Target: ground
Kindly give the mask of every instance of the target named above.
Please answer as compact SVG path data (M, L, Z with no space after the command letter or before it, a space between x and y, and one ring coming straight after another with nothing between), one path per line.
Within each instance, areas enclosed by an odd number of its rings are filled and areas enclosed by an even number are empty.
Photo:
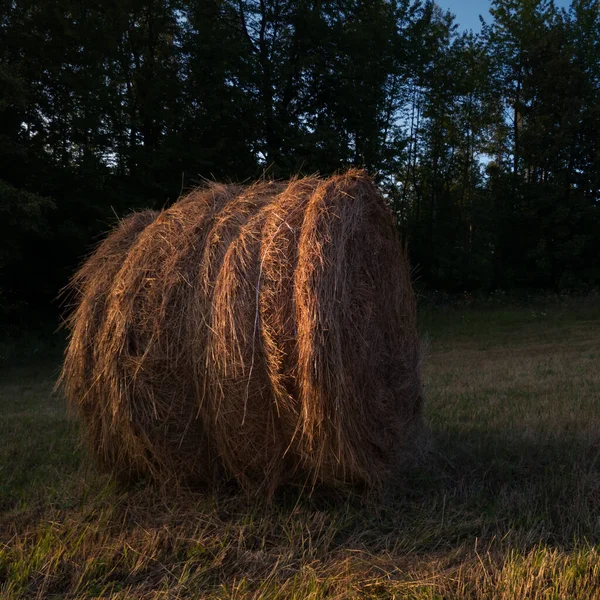
M600 598L600 306L590 300L540 306L429 310L423 312L420 325L427 348L424 364L428 418L433 446L425 464L406 473L403 486L382 500L320 491L311 498L299 498L295 490L283 490L270 506L229 489L207 492L181 492L166 498L146 487L122 489L97 470L77 444L76 426L67 419L61 397L52 393L58 363L38 358L26 366L3 367L0 379L0 599L61 598L298 598L409 598L413 600L443 598L564 599Z

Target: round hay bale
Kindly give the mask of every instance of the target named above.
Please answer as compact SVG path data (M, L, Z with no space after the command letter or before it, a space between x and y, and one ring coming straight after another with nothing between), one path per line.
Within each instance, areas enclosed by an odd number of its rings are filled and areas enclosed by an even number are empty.
M69 404L80 416L87 445L103 464L121 476L148 476L161 483L198 483L233 477L245 487L271 494L282 483L380 486L396 476L400 467L418 452L423 430L419 343L416 328L416 309L407 257L392 216L371 180L360 170L328 178L308 177L284 182L260 182L250 186L210 184L186 196L161 213L148 211L131 215L103 241L74 277L75 308L68 322L70 337L61 378Z

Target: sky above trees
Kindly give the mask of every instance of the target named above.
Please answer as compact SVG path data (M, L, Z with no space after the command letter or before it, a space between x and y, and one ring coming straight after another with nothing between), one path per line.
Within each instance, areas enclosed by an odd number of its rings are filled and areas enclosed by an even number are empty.
M486 22L490 22L491 18L489 11L491 4L490 0L439 0L438 4L444 9L449 10L456 18L456 22L461 30L471 29L476 33L481 31L481 25L479 17L481 15ZM555 0L555 5L559 8L566 8L570 5L568 0Z

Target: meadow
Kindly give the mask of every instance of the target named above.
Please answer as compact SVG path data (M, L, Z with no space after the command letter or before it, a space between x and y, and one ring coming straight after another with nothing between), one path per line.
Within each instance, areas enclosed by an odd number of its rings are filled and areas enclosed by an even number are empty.
M282 489L272 504L245 496L231 486L212 492L197 490L164 495L144 485L125 489L97 469L78 444L77 427L67 416L61 396L52 393L61 357L40 355L31 347L9 349L19 357L0 368L0 599L102 598L121 599L213 598L218 599L324 598L491 599L600 599L600 304L591 300L530 306L430 309L421 313L420 329L427 349L424 362L427 422L431 431L431 449L424 463L405 473L403 485L378 499L320 489L308 498L295 489Z

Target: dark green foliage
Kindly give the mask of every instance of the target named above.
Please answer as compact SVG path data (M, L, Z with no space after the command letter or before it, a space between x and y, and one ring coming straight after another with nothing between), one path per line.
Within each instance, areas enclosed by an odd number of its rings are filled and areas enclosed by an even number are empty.
M598 0L573 0L570 9L560 11L548 0L493 0L492 17L479 34L461 33L453 18L434 3L405 0L135 0L87 2L79 0L0 0L0 302L3 314L14 313L17 307L47 306L96 239L119 216L136 207L161 207L204 178L243 180L260 176L286 177L299 172L328 174L351 165L364 166L376 175L408 239L413 262L424 285L450 291L532 288L584 290L600 285L600 13Z

